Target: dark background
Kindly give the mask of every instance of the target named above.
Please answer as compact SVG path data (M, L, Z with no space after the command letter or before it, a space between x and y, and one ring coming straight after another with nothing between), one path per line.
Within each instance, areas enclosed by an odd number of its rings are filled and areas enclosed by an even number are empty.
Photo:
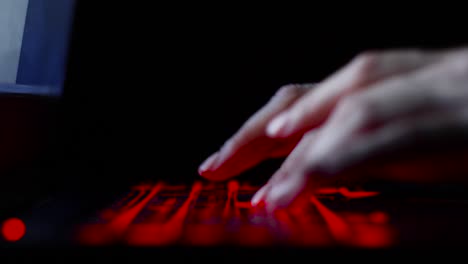
M88 189L106 194L142 181L162 179L172 181L189 182L200 178L197 173L198 165L232 136L248 117L265 104L279 87L289 83L318 82L337 70L362 51L409 47L418 48L445 48L468 43L462 16L452 15L449 19L423 12L417 14L402 7L398 13L369 11L338 13L335 9L327 10L318 7L296 6L282 4L261 6L247 5L186 4L160 5L152 3L77 1L64 94L61 98L54 99L46 98L2 97L3 143L3 162L0 169L3 176L2 207L21 209L56 191L67 192L72 189L86 196ZM244 174L240 178L266 180L280 163L280 160L265 164Z
M439 48L462 44L466 37L449 31L456 28L431 25L430 17L397 26L394 14L392 22L381 16L366 16L364 24L357 23L353 17L329 16L318 11L301 13L299 7L291 11L279 9L274 11L264 7L257 9L251 6L181 6L171 7L146 4L113 3L113 5L82 1L78 4L64 99L66 132L65 144L70 168L80 172L76 177L88 186L88 180L114 185L151 178L157 179L186 180L197 179L197 166L208 156L219 148L242 124L247 118L263 105L280 86L289 83L318 82L342 66L359 53L364 50L409 47ZM391 22L387 26L383 21Z
M81 195L71 196L46 210L37 210L30 222L48 223L56 231L42 230L41 239L55 238L55 234L69 231L69 223L79 222L79 218L86 218L93 209L113 202L111 194L140 181L163 179L188 182L198 179L197 166L208 156L219 148L242 124L249 116L266 103L279 87L287 83L318 82L341 67L359 53L366 50L409 47L434 48L450 47L468 43L462 21L452 21L428 14L416 17L414 12L385 14L369 11L359 14L349 11L347 16L337 13L334 9L346 9L338 5L329 12L318 7L264 6L209 6L178 4L173 7L156 5L152 2L127 2L78 1L64 95L58 99L44 99L6 98L17 114L12 115L5 111L2 117L20 121L15 131L29 131L28 135L36 135L26 145L35 146L35 151L29 152L27 161L14 163L15 168L4 173L4 185L23 201L42 202L45 193L75 191ZM262 170L255 170L243 178L256 177L266 179L279 163L275 163ZM28 211L31 203L14 204L8 202L7 207ZM3 129L5 143L14 137ZM13 216L4 210L2 217Z

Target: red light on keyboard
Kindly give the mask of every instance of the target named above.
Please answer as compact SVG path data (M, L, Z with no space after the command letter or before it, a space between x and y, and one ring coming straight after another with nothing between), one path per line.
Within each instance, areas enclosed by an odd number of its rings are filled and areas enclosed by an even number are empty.
M26 231L26 227L24 223L21 219L15 218L11 218L4 221L2 227L2 234L5 240L10 242L14 242L19 240L24 236Z
M369 248L382 248L391 246L393 242L395 233L394 230L388 227L380 225L363 224L353 226L354 237L353 240L353 246Z
M312 203L323 217L329 228L331 233L335 239L339 242L344 243L349 243L352 237L352 234L348 223L342 218L333 212L325 206L314 197L310 200Z
M386 213L379 211L378 211L371 213L369 216L371 222L373 223L380 224L384 224L388 223L389 219L388 215Z
M230 181L228 184L228 189L229 191L233 191L233 192L238 190L239 188L239 184L238 182L233 180L234 181Z
M304 196L300 203L285 209L269 212L263 207L250 205L250 199L259 188L234 181L226 183L208 183L197 182L190 186L161 184L135 187L119 201L101 212L93 222L83 226L78 232L81 243L89 245L103 245L115 243L140 246L194 245L198 246L221 245L263 246L272 245L329 246L338 244L350 246L375 247L389 246L393 240L393 232L388 225L389 216L380 210L373 213L354 211L339 211L335 205L331 210L326 203L334 204L345 203L354 198L369 198L379 193L362 191L354 192L344 188L331 188L320 190L317 197ZM328 199L336 195L337 199Z
M379 192L365 191L350 191L348 188L344 187L337 188L333 188L327 187L329 188L323 188L317 191L317 195L334 195L339 194L346 198L350 199L354 199L365 198L376 196L380 194Z
M142 224L137 224L132 227L131 228L124 239L127 243L132 245L155 246L160 246L173 244L179 241L183 234L185 220L193 202L196 200L202 188L202 184L198 182L193 185L188 197L182 205L168 220L162 223Z

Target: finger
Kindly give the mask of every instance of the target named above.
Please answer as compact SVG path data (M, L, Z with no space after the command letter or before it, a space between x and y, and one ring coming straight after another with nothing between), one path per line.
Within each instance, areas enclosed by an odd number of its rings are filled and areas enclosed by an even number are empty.
M280 182L272 184L265 196L265 204L267 211L271 212L277 209L281 209L286 208L294 204L300 203L304 201L304 197L311 197L314 188L310 184L309 179L306 174L302 173L290 173L287 178Z
M326 164L327 159L345 148L347 142L351 141L358 132L363 130L375 121L374 110L378 112L387 112L384 110L375 109L371 106L380 106L370 99L375 98L385 99L388 103L384 107L394 107L400 98L405 98L405 104L400 107L401 111L388 115L383 115L379 118L391 119L402 112L423 108L423 106L432 105L433 100L421 100L421 91L417 89L410 89L412 85L425 83L438 72L442 72L438 67L434 67L429 70L421 70L400 78L396 78L374 84L371 89L378 92L368 93L373 96L356 95L347 97L346 100L342 100L330 119L314 136L314 140L303 140L296 148L269 182L270 187L268 193L264 195L268 206L273 207L279 207L287 205L305 190L305 185L314 188L315 182L309 181L310 166L317 168ZM412 110L409 106L415 106ZM379 121L386 122L383 119Z
M318 132L315 131L307 133L304 137L283 163L281 166L270 179L267 184L258 191L253 197L251 202L255 206L262 202L265 203L267 199L267 195L271 188L274 183L280 182L287 173L299 162L302 157L304 152L310 144L309 141L313 140L312 137Z
M297 146L283 163L277 172L272 176L267 184L268 187L259 191L259 193L255 195L253 203L257 204L261 201L265 203L267 209L271 211L277 208L282 208L286 207L296 200L300 194L307 190L308 186L307 178L305 176L302 169L304 167L303 162L304 154L312 144L318 132L313 130L305 135Z
M265 200L265 195L268 191L268 190L271 186L267 184L266 184L256 192L254 196L252 197L251 202L252 206L258 206L261 202Z
M285 160L277 171L273 174L268 183L273 184L280 182L288 178L291 173L294 172L300 174L301 165L304 161L306 154L314 143L320 132L320 130L314 130L305 134L295 148Z
M372 85L369 89L344 98L339 104L328 121L321 130L315 144L307 154L310 166L323 167L332 167L325 163L332 158L339 152L346 148L355 138L359 134L395 120L402 119L409 116L417 116L426 112L463 105L468 99L468 91L464 89L458 89L454 87L464 87L468 65L465 71L453 69L451 62L446 64L438 64L412 73L399 78L394 78ZM453 87L448 89L445 87Z
M199 174L211 180L225 180L234 176L268 158L272 155L287 155L286 151L293 148L300 138L299 136L285 140L274 140L265 136L265 128L268 122L278 113L288 107L314 85L309 84L303 85L288 85L281 88L273 98L260 110L249 119L233 137L226 142L220 150L208 158L199 168Z
M361 104L361 108L366 108L374 123L384 123L395 118L399 118L410 115L416 116L435 109L453 108L465 105L468 98L468 91L465 84L468 80L468 53L465 56L439 63L414 72L400 78L394 78L371 86L366 90L356 94L354 103Z
M379 81L402 73L406 74L415 70L436 63L447 55L444 53L426 52L411 50L404 51L396 51L379 54L367 53L359 56L342 69L327 79L306 95L304 96L270 122L267 128L267 132L270 137L277 138L283 138L302 131L306 131L318 125L324 121L340 99L359 90L365 89L371 85Z
M468 107L464 106L456 109L446 109L416 117L411 117L396 121L359 136L352 141L344 148L333 156L329 156L321 162L320 171L313 174L328 175L336 175L353 167L359 167L366 163L372 162L376 165L381 165L391 169L388 173L379 173L374 176L392 180L422 182L441 181L440 176L444 175L444 181L453 180L452 176L459 177L461 172L468 172L465 164L467 160L466 149L468 145Z

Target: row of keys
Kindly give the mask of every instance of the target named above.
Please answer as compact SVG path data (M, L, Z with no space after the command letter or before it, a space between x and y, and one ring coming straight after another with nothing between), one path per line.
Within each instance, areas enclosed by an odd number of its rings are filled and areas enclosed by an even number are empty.
M263 209L250 206L250 200L259 187L232 181L226 184L214 183L206 184L196 183L192 186L184 185L171 185L160 183L134 186L124 197L99 213L87 223L78 229L78 239L80 243L98 245L120 243L138 246L156 246L176 244L203 245L235 244L242 245L294 244L299 245L327 246L341 244L356 246L380 247L390 245L394 239L394 233L388 222L388 216L382 212L365 213L353 212L334 212L322 203L325 199L332 200L336 203L345 202L350 199L367 199L378 195L378 193L361 191L353 192L343 188L334 189L330 188L321 190L316 196L312 197L309 205L301 208L278 210L270 214Z

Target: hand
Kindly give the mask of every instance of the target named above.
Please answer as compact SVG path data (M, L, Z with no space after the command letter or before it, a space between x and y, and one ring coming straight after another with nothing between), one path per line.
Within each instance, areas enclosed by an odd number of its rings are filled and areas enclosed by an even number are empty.
M303 135L295 135L283 139L271 138L266 134L266 127L271 120L280 113L287 109L313 87L312 83L303 85L288 85L281 88L264 107L251 117L234 136L225 143L218 152L211 155L199 168L199 173L204 177L214 181L222 181L230 178L256 165L262 161L269 158L282 157L288 155L300 140Z
M347 65L312 89L308 86L295 85L284 88L262 109L249 120L234 137L200 167L199 171L202 176L214 180L224 180L234 176L267 158L274 156L289 155L278 171L272 176L268 183L257 192L252 201L254 205L262 201L271 209L290 205L301 193L305 193L329 178L323 175L348 176L345 171L375 157L385 157L383 165L378 167L383 173L376 173L377 177L387 177L391 179L423 182L450 180L447 175L464 169L464 162L468 161L462 150L468 140L468 49L437 51L403 50L365 53L357 57ZM410 150L423 151L428 155L415 155L412 159L395 162ZM442 151L449 150L450 156ZM356 172L353 176L363 175Z

